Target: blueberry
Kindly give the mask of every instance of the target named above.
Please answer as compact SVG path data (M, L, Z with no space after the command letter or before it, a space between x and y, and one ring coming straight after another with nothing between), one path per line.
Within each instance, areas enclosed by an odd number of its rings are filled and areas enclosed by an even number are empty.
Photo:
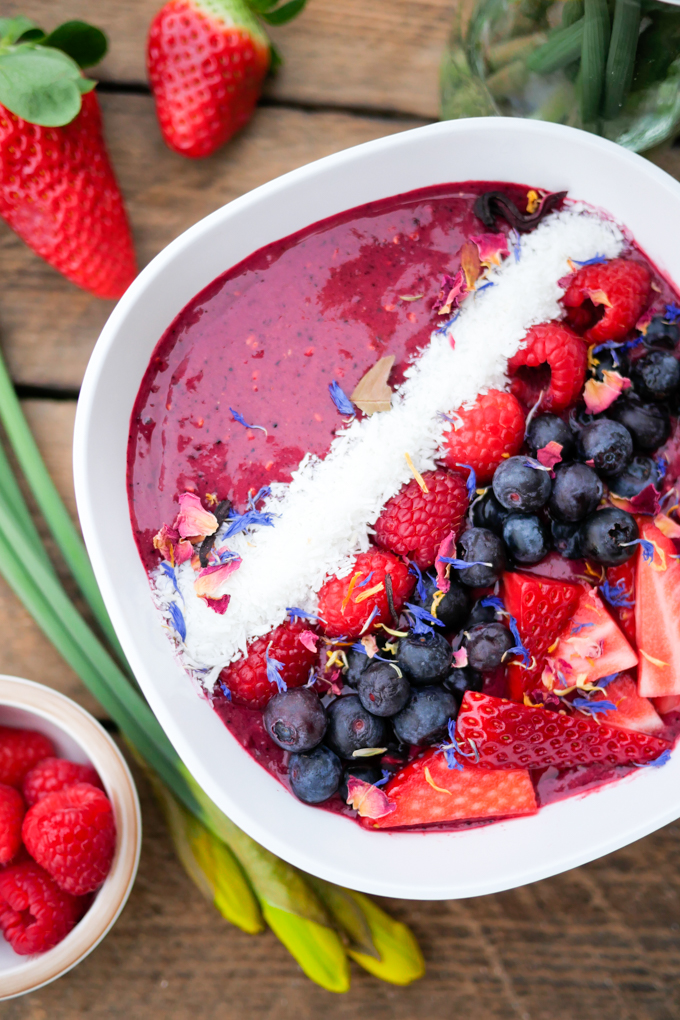
M525 513L511 513L504 522L502 537L507 549L508 554L516 563L529 565L539 563L550 550L550 542L547 530L537 515Z
M435 679L444 675L450 667L452 656L451 646L441 634L435 632L425 635L410 634L400 640L396 657L398 664L408 676L412 683L419 686L430 683Z
M446 734L448 720L457 716L458 704L454 695L441 687L428 686L413 691L407 704L393 720L393 725L396 736L404 743L418 745L430 744Z
M326 713L316 692L308 688L300 687L275 694L265 708L263 714L264 725L271 739L280 747L287 751L302 752L310 750L320 743L324 735L327 723Z
M309 752L291 754L288 764L290 782L294 794L305 803L316 804L327 800L337 792L342 776L342 762L327 746L321 745Z
M496 611L494 607L490 605L486 606L482 605L484 599L479 599L474 604L465 624L465 629L467 630L476 625L482 623L494 622L496 619Z
M625 426L630 433L637 448L643 451L653 451L665 442L670 433L671 425L668 411L665 406L652 403L643 403L636 394L628 394L619 397L607 411L607 416Z
M566 559L578 559L582 558L583 554L581 546L581 538L580 523L552 521L551 525L554 547L561 556Z
M499 503L493 494L493 490L489 488L484 495L477 500L472 508L471 518L473 526L489 530L500 536L502 531L503 522L509 511Z
M644 398L660 401L665 401L676 391L680 380L680 364L672 352L660 350L652 350L634 362L632 367L631 374L637 392Z
M467 632L465 644L468 656L468 663L471 669L478 671L490 671L499 666L503 660L503 656L514 644L514 640L510 631L502 623L493 622L475 626Z
M656 345L668 348L674 348L678 343L680 339L680 330L677 324L665 321L661 315L657 315L648 324L644 337L644 344L647 346Z
M635 552L637 546L629 544L639 539L639 532L634 517L630 514L617 508L605 508L591 515L581 527L581 544L584 555L606 566L614 566L619 565L631 558Z
M501 539L491 531L481 528L470 528L462 536L458 545L458 558L466 561L486 565L479 565L455 571L459 581L470 587L485 587L493 585L503 572L506 564L505 550Z
M351 775L367 783L374 784L382 779L382 770L376 766L357 764L353 764L348 766L345 770L341 780L338 792L343 802L347 803L348 789L348 780Z
M483 685L483 679L482 675L468 668L454 668L444 680L441 685L448 691L453 694L459 706L465 693L469 690L477 692L481 692Z
M346 649L346 654L349 668L343 675L344 682L351 687L356 688L360 677L371 661L366 652L359 652L351 648Z
M582 520L596 509L602 497L603 485L596 472L582 462L556 466L549 508L551 515L560 521L573 522Z
M534 457L535 457L539 449L543 448L552 441L562 445L562 458L565 460L572 456L575 450L575 441L571 430L568 424L554 414L547 413L538 416L533 419L527 431L526 441Z
M605 475L619 474L631 458L633 451L633 443L631 435L625 427L617 422L606 419L599 419L585 426L580 432L578 438L579 453L583 461L590 462L596 471Z
M375 715L382 717L388 717L394 715L404 707L410 694L410 684L399 668L394 664L374 660L362 674L359 680L357 688L360 700L365 709Z
M536 461L524 456L515 456L503 461L496 469L493 479L493 491L496 498L503 506L512 511L531 512L542 508L549 498L551 487L550 474Z
M604 348L594 353L594 358L597 362L592 371L595 378L599 381L604 381L604 371L614 371L626 377L629 373L629 367L628 359L624 352L620 349L611 350L611 349Z
M362 705L358 695L353 694L336 698L327 708L328 722L326 741L335 752L342 757L351 758L354 751L363 748L385 746L385 724L382 719L368 712Z
M415 604L421 606L441 621L447 631L459 631L467 618L470 609L471 599L469 589L452 578L449 590L441 599L436 599L436 605L433 609L433 601L437 595L441 594L435 581L425 574L424 581L426 589L426 595L424 599L414 595L411 601Z
M649 484L657 486L660 481L660 474L658 466L650 457L636 456L630 462L622 473L610 479L609 485L611 490L615 495L630 499L639 493Z

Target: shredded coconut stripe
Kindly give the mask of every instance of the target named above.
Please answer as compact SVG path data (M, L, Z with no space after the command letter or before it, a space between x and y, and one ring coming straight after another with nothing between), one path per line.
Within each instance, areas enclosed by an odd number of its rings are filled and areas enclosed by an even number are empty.
M263 509L277 515L272 526L229 538L227 545L242 557L241 567L227 582L231 603L223 617L213 612L193 593L194 572L188 562L177 569L187 633L184 653L191 664L201 663L214 674L244 651L249 641L285 621L288 605L315 612L317 593L327 576L348 574L355 556L369 547L370 529L386 501L412 478L405 452L420 473L433 469L443 435L453 426L440 415L473 402L479 393L506 386L506 361L517 352L529 326L561 316L559 279L569 272L568 259L585 260L596 252L610 258L619 254L625 242L620 228L581 206L574 205L545 219L488 278L489 285L466 299L459 314L447 328L435 330L429 343L407 371L405 381L394 395L392 410L351 422L337 434L325 459L306 455L289 484L275 484Z

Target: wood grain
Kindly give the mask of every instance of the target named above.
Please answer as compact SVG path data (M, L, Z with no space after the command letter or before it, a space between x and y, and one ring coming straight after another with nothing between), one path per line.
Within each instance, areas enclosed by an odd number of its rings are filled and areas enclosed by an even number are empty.
M344 0L309 0L307 7L296 20L283 28L271 30L271 36L286 59L282 70L267 84L266 93L281 101L390 110L436 118L438 107L438 70L454 7L452 0L421 0L416 4L404 0ZM8 0L3 5L3 15L23 13L47 29L73 17L94 22L107 32L110 42L109 54L93 75L104 80L128 83L146 83L145 42L150 21L162 4L161 0L111 0L95 7L90 0Z
M150 96L105 95L101 97L110 152L128 205L139 258L142 266L186 228L232 199L280 174L341 149L420 124L417 120L398 122L386 119L263 107L236 141L207 161L191 162L169 151L160 137ZM4 282L0 309L0 339L15 381L24 384L63 388L78 388L94 343L114 304L94 298L72 285L30 251L7 226L0 222L0 275Z

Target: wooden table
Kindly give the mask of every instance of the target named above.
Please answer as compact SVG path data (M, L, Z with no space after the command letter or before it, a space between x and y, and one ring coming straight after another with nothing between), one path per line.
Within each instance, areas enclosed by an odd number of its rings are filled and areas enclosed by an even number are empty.
M145 826L143 854L136 886L120 920L102 945L74 972L42 991L0 1006L3 1020L152 1020L311 1020L321 1013L328 1019L415 1020L460 1016L475 1020L666 1020L680 1017L680 822L604 859L561 876L503 894L464 901L425 903L391 901L389 909L414 927L429 963L426 979L405 990L382 984L356 968L351 993L336 997L311 984L271 933L252 938L229 926L201 898L180 868L146 784L140 780ZM6 0L2 14L24 13L48 29L69 18L92 20L108 31L112 50L98 73L108 144L129 207L141 265L197 219L262 182L333 151L436 119L438 63L453 12L450 0L343 0L312 0L298 21L272 33L287 60L250 125L236 141L206 162L189 162L168 151L161 140L145 80L143 40L159 0L110 0L101 6L89 0ZM50 469L75 515L69 452L76 398L89 353L112 306L75 289L29 251L4 225L0 225L0 339L26 410ZM1 581L0 610L4 636L0 670L49 683L102 717L101 711ZM656 159L680 177L678 149Z

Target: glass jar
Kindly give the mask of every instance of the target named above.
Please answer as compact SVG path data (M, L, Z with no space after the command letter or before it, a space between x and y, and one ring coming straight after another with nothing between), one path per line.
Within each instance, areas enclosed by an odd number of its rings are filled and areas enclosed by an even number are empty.
M519 116L558 122L592 131L635 151L644 151L672 137L680 126L680 3L672 0L486 0L461 3L441 69L441 119L489 115Z

